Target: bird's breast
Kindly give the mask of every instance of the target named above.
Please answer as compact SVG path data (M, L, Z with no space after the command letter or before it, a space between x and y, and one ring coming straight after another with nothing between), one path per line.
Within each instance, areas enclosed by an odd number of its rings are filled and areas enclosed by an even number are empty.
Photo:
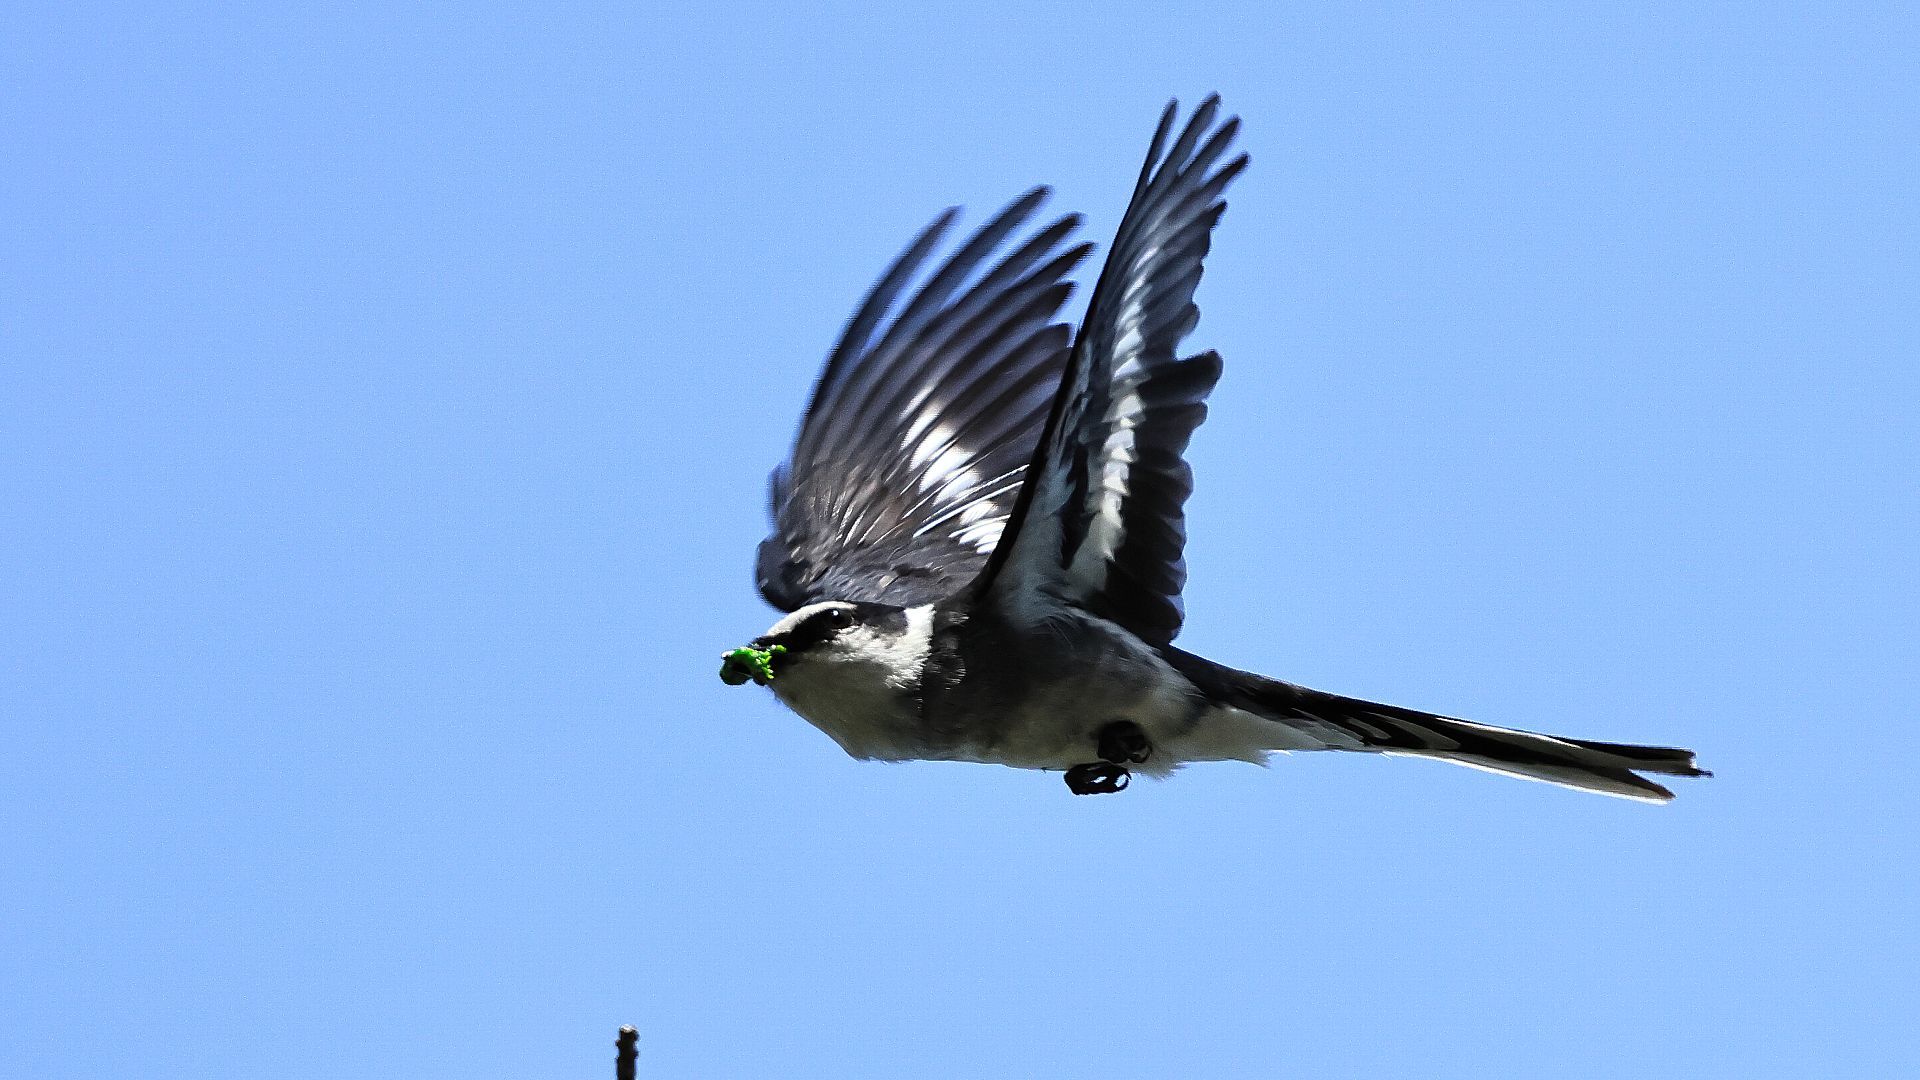
M917 706L910 687L899 686L888 669L867 664L836 664L829 666L807 665L782 674L772 685L778 697L794 711L831 738L853 758L873 760L911 760L928 756L917 732Z

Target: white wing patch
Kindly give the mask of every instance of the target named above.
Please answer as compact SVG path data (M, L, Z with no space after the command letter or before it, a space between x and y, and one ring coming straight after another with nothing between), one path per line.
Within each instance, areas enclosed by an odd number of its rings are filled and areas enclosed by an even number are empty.
M1247 165L1245 154L1227 158L1239 122L1231 118L1217 124L1218 99L1208 98L1169 147L1177 108L1171 105L1163 116L1074 345L1030 484L1011 548L989 561L986 581L1009 610L1035 607L1018 594L1042 590L1123 626L1146 641L1159 645L1172 641L1184 619L1179 596L1185 577L1183 504L1191 490L1191 473L1182 456L1220 373L1220 358L1210 351L1182 359L1177 349L1199 320L1192 300L1227 184Z
M1066 576L1085 592L1097 591L1104 583L1107 565L1125 541L1123 511L1130 488L1129 477L1135 461L1135 432L1144 417L1145 404L1137 389L1147 373L1137 359L1137 349L1116 372L1113 394L1101 427L1108 432L1100 451L1094 457L1100 468L1089 493L1093 509L1087 533L1072 559Z

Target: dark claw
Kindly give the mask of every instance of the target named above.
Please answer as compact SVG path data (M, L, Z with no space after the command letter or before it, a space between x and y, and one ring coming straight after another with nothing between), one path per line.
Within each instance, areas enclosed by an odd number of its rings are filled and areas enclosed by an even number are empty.
M1152 747L1144 731L1135 722L1123 720L1107 724L1096 733L1097 755L1106 762L1138 764L1145 762L1151 755Z
M1109 762L1098 762L1073 766L1066 771L1065 780L1071 791L1077 795L1114 793L1125 789L1130 781L1130 772L1124 766Z

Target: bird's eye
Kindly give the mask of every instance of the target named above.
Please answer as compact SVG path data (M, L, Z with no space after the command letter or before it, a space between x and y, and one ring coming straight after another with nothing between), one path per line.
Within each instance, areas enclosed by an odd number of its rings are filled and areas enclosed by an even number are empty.
M830 609L826 615L825 620L829 627L836 630L846 628L852 625L855 621L853 612L849 609L838 608Z

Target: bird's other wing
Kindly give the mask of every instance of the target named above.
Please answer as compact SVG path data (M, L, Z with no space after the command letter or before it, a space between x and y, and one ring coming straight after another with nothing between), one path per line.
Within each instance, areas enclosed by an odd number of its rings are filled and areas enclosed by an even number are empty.
M1010 244L1046 198L1047 188L1035 188L990 219L913 290L913 281L958 214L950 208L925 229L880 279L848 324L816 384L788 461L771 474L771 535L760 545L756 577L761 595L783 611L826 599L913 605L945 598L972 581L986 562L1010 513L1065 363L1070 328L1055 320L1072 287L1064 278L1090 252L1091 244L1063 247L1080 220L1068 214Z
M1206 415L1205 399L1221 373L1221 360L1210 352L1180 360L1175 351L1199 319L1193 300L1214 226L1225 208L1221 193L1249 161L1244 153L1225 161L1239 123L1235 117L1216 124L1220 100L1212 95L1198 108L1169 148L1178 103L1168 104L1080 328L1042 437L1003 539L976 583L977 594L1016 611L1038 591L1081 606L1158 645L1172 641L1184 618L1179 594L1185 581L1183 505L1191 490L1191 472L1182 455L1192 433Z

